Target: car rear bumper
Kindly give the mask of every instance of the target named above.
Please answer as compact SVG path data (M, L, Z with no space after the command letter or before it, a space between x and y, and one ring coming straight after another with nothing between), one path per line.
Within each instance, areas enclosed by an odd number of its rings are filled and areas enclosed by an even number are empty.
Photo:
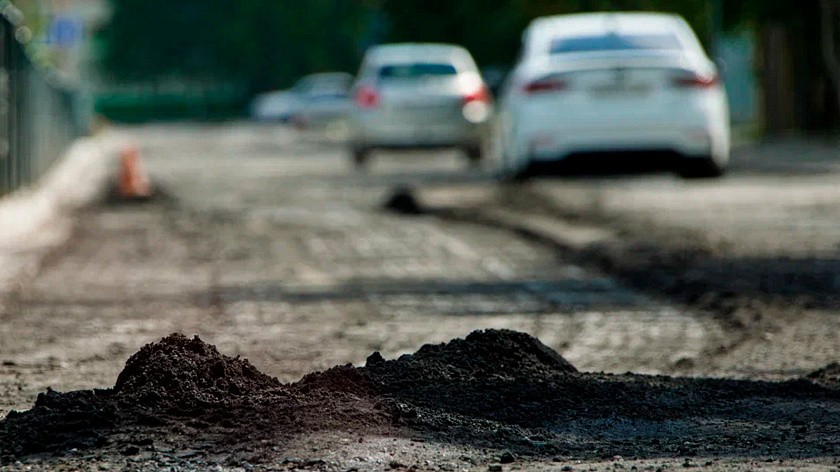
M673 151L686 156L705 156L722 151L722 145L728 148L728 137L725 130L711 130L703 126L678 128L667 124L642 128L630 127L620 127L592 129L576 129L572 128L554 129L545 129L528 133L522 137L520 145L525 147L520 151L534 161L545 161L562 159L574 153L617 151L636 151L652 149Z
M351 140L355 147L376 148L434 148L471 146L479 144L484 130L483 124L471 124L465 120L441 120L415 123L384 120L374 116L366 117L353 117L351 124Z
M560 160L573 154L586 153L657 150L674 152L687 157L712 157L723 165L729 158L730 137L728 105L722 89L714 89L699 93L663 95L657 99L596 101L590 97L572 94L561 100L550 101L538 100L514 101L506 110L505 132L506 152L521 163Z

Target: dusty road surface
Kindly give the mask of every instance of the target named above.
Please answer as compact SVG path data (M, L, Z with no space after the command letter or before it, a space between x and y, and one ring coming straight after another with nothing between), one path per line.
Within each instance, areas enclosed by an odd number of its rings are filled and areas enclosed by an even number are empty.
M469 169L457 153L378 154L367 173L353 170L340 147L301 138L280 127L242 125L154 126L125 130L136 142L161 196L140 205L104 201L78 215L74 237L46 260L38 276L11 293L0 316L0 417L0 458L6 467L154 470L185 469L437 470L538 469L555 470L691 467L721 469L833 468L840 449L839 369L816 370L838 359L837 330L813 328L813 317L794 335L781 328L801 314L773 304L770 316L777 331L739 329L719 306L688 299L680 292L638 286L628 274L491 220L439 212L404 215L382 209L397 189L410 186L442 208L506 211L549 218L569 216L541 192L566 191L567 181L499 187L489 169ZM582 237L581 252L592 252L586 237L623 230L603 222L603 214L589 207L563 228ZM603 181L581 181L580 192L606 192ZM651 176L652 188L678 186L670 176ZM807 312L834 323L830 306ZM737 177L716 185L740 186L746 182ZM305 377L344 363L354 366ZM703 380L702 375L741 380Z
M554 175L541 175L529 181L490 188L468 184L452 189L431 189L423 195L433 206L460 199L458 219L477 219L513 229L556 245L568 260L607 272L622 283L655 297L663 296L711 314L725 326L729 344L704 361L704 370L694 374L739 375L754 378L781 379L805 373L840 358L840 265L837 260L840 249L840 175L840 140L834 136L810 139L777 139L736 150L729 175L722 179L687 181L666 173L607 175L589 171L583 175L562 170Z

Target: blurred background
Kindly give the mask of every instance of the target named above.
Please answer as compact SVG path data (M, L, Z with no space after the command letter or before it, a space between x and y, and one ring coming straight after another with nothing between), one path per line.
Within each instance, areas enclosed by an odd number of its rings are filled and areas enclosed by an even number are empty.
M302 94L314 84L306 75L321 72L356 74L365 51L375 44L404 41L450 42L467 47L494 93L515 61L524 27L536 17L573 12L646 10L676 12L688 20L719 67L728 94L734 136L750 138L794 132L824 133L840 127L840 49L837 28L840 7L835 0L736 0L334 0L289 1L245 0L234 2L187 0L176 3L153 0L2 0L0 10L5 18L2 35L6 49L3 56L10 81L2 81L11 106L0 113L0 154L9 156L0 172L0 193L33 181L74 137L89 132L96 116L121 123L157 120L225 120L245 118L294 122ZM349 83L350 75L332 78Z
M828 57L826 41L838 41L820 33L821 2L814 0L798 2L782 0L518 0L314 0L305 2L254 0L234 2L186 0L176 3L154 0L20 0L14 4L24 13L36 59L47 61L94 93L97 111L110 119L124 121L159 119L226 119L245 115L252 98L259 93L288 88L306 74L328 71L356 72L364 51L373 44L400 41L450 42L463 45L472 53L489 82L499 80L515 59L524 27L536 16L587 11L655 10L683 14L698 34L712 57L723 67L735 125L750 125L754 131L823 130L837 128L840 118L837 81L836 58Z

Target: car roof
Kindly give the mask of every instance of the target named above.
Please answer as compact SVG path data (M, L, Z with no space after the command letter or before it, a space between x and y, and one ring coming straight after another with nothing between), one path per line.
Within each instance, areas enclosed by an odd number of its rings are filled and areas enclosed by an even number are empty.
M536 34L545 33L567 35L594 34L612 32L659 31L666 30L674 31L682 27L683 19L676 14L664 13L634 12L622 12L620 13L588 13L561 15L537 18L529 25L528 30Z
M441 43L395 43L371 47L365 55L365 62L369 64L397 63L414 62L420 61L453 63L457 66L475 66L469 52L464 48L458 45Z
M660 34L674 33L679 37L684 46L696 52L702 49L693 31L686 21L680 15L669 13L647 12L610 12L608 13L587 13L560 15L538 18L532 21L524 33L523 39L526 50L526 56L533 54L547 51L551 40L567 36L580 36L606 34L615 32L629 34L642 32Z

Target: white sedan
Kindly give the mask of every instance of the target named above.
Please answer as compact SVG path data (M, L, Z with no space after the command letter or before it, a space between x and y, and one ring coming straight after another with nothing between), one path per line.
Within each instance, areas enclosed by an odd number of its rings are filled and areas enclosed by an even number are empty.
M356 107L351 116L351 151L355 164L363 166L371 151L377 149L449 148L461 149L469 162L476 164L482 159L482 139L493 110L491 94L469 52L462 47L448 44L414 43L376 45L366 53L355 86Z
M725 172L730 152L730 132L728 102L715 65L706 54L696 36L685 20L676 15L655 13L597 13L545 17L533 21L524 33L520 61L510 75L502 92L499 136L505 167L509 173L520 174L535 163L561 160L573 154L624 151L668 151L680 156L678 169L684 177L715 177Z

